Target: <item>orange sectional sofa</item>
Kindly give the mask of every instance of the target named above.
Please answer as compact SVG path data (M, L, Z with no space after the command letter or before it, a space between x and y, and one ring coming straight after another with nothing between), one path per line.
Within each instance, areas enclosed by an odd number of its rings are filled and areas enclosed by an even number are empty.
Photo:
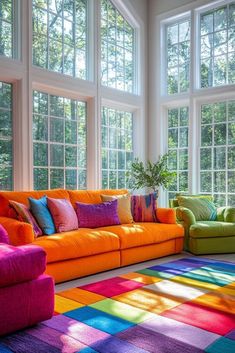
M131 264L164 256L181 252L183 247L184 230L182 226L176 223L175 210L159 208L157 210L157 216L160 223L135 223L118 225L93 229L83 228L69 232L59 233L47 236L42 236L35 239L31 225L9 217L9 200L17 201L28 205L28 197L32 197L38 199L45 195L54 198L64 198L69 200L75 207L75 202L94 203L101 203L101 194L111 195L126 194L127 190L113 190L77 191L71 190L55 189L57 190L35 191L25 191L19 192L9 191L0 191L0 222L8 232L10 240L12 245L20 245L32 243L40 246L45 249L47 256L47 266L46 273L52 276L57 283Z

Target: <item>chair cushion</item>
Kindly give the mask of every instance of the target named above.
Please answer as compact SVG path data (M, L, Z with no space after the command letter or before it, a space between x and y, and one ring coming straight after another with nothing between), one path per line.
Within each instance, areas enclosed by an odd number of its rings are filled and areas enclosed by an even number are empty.
M207 238L233 236L235 237L235 223L224 222L212 221L200 221L191 226L189 232L190 236L194 238Z
M190 209L194 215L197 221L215 221L217 217L217 211L215 206L214 203L207 198L205 197L194 197L182 196L178 196L177 198L180 207L184 207Z
M42 248L32 245L28 245L17 247L12 246L7 244L0 244L0 287L2 287L35 279L45 271L46 267L46 256L45 252Z
M144 223L138 223L116 226L101 228L98 229L103 230L117 234L120 239L120 248L123 249L153 244L161 243L172 239L179 238L184 236L184 230L182 226L178 224L167 224L153 223L148 222Z
M119 240L118 236L110 232L105 230L83 228L81 229L67 232L59 233L54 234L49 236L43 236L35 239L34 244L38 245L45 249L47 256L47 261L48 263L77 258L99 254L108 252L119 249Z

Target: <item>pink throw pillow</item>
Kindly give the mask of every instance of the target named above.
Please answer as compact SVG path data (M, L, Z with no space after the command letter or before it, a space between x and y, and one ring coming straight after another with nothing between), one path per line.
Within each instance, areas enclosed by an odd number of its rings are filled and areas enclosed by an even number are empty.
M76 214L76 213L70 202L66 199L61 199L47 198L47 204L52 216L55 226L57 232L59 233L73 230L78 229L78 220Z
M76 210L78 218L79 226L81 228L96 228L105 226L118 225L120 224L120 222L117 211L118 201L116 198L115 200L101 203L99 204L88 204L76 202Z

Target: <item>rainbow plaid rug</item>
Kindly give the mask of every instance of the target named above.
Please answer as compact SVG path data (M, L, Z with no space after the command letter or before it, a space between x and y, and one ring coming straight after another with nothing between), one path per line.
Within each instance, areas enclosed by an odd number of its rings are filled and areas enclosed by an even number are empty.
M37 326L5 337L0 339L0 352L19 352L23 353L32 352L59 352L70 353L74 352L89 353L196 353L202 352L215 353L235 353L235 263L221 262L203 258L190 257L155 266L109 279L72 289L64 291L56 295L56 312L52 319L44 322Z

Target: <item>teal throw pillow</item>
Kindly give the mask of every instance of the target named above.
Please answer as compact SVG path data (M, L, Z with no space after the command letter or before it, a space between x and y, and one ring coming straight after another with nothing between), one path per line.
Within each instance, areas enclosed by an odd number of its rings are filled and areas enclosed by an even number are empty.
M217 218L217 211L215 206L213 202L207 198L200 197L196 197L178 196L177 198L179 206L187 208L191 210L195 217L196 221L215 221Z
M37 199L29 198L30 209L37 221L44 234L49 235L56 233L56 231L52 216L47 205L47 198L48 197L44 196L40 199Z

